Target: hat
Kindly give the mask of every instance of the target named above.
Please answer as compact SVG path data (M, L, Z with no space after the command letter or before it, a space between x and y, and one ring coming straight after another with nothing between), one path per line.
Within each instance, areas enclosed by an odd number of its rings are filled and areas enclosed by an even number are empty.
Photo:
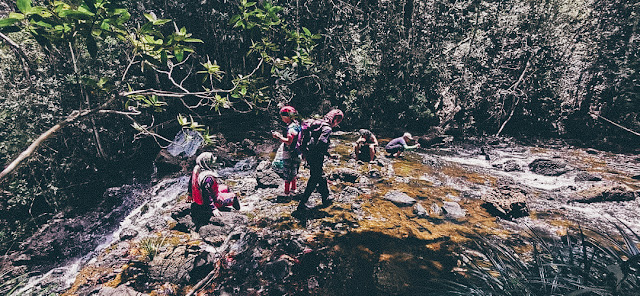
M343 117L344 119L344 115L342 111L338 109L335 109L330 111L324 116L324 120L330 123L337 117L341 117L341 121Z
M403 135L403 137L409 139L409 140L413 140L413 138L411 134L407 132L406 131Z
M289 114L287 116L293 115L293 114L297 113L297 112L294 107L290 106L285 106L281 108L279 112L282 116L283 113Z
M213 168L213 164L216 162L217 158L210 152L203 152L198 156L196 160L196 164L203 168L210 170Z

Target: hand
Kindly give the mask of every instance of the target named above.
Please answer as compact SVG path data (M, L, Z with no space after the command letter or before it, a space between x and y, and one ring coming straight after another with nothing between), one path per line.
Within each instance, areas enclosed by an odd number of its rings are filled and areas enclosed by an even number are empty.
M212 215L215 217L220 217L222 216L221 212L217 209L215 209L212 211Z
M420 148L421 146L419 142L417 145L416 143L416 148Z
M276 131L272 132L272 136L275 138L282 138L282 135L278 132L274 132Z

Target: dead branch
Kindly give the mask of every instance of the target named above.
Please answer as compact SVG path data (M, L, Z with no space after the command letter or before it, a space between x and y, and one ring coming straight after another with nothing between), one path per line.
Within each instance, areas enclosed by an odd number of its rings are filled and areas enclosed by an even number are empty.
M7 42L10 46L17 54L22 61L23 63L23 69L25 72L25 76L29 81L30 79L30 70L33 70L34 68L27 56L18 44L14 42L14 41L4 34L0 32L0 38L1 38Z
M24 160L33 154L40 145L43 142L65 126L79 119L93 114L105 108L111 104L118 96L114 96L99 107L89 110L82 110L84 111L77 110L73 112L64 120L54 126L42 134L34 141L29 146L26 150L25 150L0 173L0 183L4 178L6 176L18 167L21 163Z

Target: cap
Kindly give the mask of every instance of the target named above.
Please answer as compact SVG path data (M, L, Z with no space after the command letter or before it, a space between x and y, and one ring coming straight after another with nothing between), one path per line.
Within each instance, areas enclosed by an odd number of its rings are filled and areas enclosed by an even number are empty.
M403 134L403 137L409 139L409 140L413 140L413 138L411 134L407 132Z
M281 114L285 113L290 115L293 114L297 113L297 112L294 107L290 106L285 106L281 108L279 112Z

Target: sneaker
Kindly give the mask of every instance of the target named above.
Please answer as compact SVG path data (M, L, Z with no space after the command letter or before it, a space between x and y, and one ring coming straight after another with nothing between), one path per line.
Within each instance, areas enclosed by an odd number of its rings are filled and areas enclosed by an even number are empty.
M240 204L237 196L235 196L233 200L233 207L235 210L239 210L240 208Z

